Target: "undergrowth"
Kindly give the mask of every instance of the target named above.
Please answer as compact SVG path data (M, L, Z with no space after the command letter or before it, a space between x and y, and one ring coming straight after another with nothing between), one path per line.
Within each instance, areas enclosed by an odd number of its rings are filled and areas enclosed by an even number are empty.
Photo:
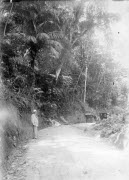
M107 138L113 134L120 132L125 123L124 116L123 114L118 115L114 114L111 115L107 117L109 118L105 119L102 120L98 122L100 123L97 123L94 127L95 131L96 130L102 131L101 132L100 136L103 137Z

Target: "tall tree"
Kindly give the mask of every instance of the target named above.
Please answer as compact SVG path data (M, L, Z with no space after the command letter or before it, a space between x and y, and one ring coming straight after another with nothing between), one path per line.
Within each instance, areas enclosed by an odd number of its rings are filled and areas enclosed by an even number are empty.
M46 58L50 58L52 57L57 58L57 57L61 51L62 47L60 43L49 36L49 33L57 29L56 24L57 18L52 8L51 9L43 2L44 3L34 2L30 3L28 2L25 2L21 3L14 3L13 8L11 3L11 13L6 12L6 14L7 18L3 18L4 31L4 35L3 48L4 54L9 55L7 51L7 48L13 50L13 55L12 55L16 60L19 59L15 57L20 57L23 59L23 63L25 64L25 60L28 60L28 65L32 70L32 82L30 92L30 96L33 99L33 93L35 85L35 74L34 72L36 64L37 57L40 51L41 52L45 54L46 52L50 55ZM7 11L9 7L7 5ZM10 18L9 22L8 23L9 16ZM25 58L27 55L28 59ZM31 101L33 105L33 100ZM22 61L19 62L22 63Z

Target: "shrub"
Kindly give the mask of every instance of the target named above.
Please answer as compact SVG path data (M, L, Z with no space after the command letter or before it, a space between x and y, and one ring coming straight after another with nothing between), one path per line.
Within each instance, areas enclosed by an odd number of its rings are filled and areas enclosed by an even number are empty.
M99 124L95 125L94 129L97 130L101 130L101 137L103 137L108 138L110 135L120 132L122 128L124 125L124 119L122 114L118 115L112 114L114 115L109 116L108 118L101 121L100 122Z

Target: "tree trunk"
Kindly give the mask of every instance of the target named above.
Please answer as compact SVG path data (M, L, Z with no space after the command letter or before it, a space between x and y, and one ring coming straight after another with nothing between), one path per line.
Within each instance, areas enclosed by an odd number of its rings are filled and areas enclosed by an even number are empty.
M85 75L85 83L84 96L84 104L86 100L86 92L87 80L87 74L88 68L86 64Z
M32 60L31 58L30 66L31 64L32 74L32 83L30 91L30 94L31 98L30 96L31 100L31 110L32 112L35 108L34 101L34 95L35 81L35 77L34 66L35 62L36 52L33 50L32 49L30 53Z

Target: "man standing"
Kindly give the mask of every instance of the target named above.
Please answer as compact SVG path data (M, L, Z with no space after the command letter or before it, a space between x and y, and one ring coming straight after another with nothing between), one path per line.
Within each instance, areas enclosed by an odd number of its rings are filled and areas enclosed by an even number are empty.
M35 110L33 110L33 112L31 116L31 120L33 127L33 138L36 139L37 139L38 127L38 120L37 111Z

